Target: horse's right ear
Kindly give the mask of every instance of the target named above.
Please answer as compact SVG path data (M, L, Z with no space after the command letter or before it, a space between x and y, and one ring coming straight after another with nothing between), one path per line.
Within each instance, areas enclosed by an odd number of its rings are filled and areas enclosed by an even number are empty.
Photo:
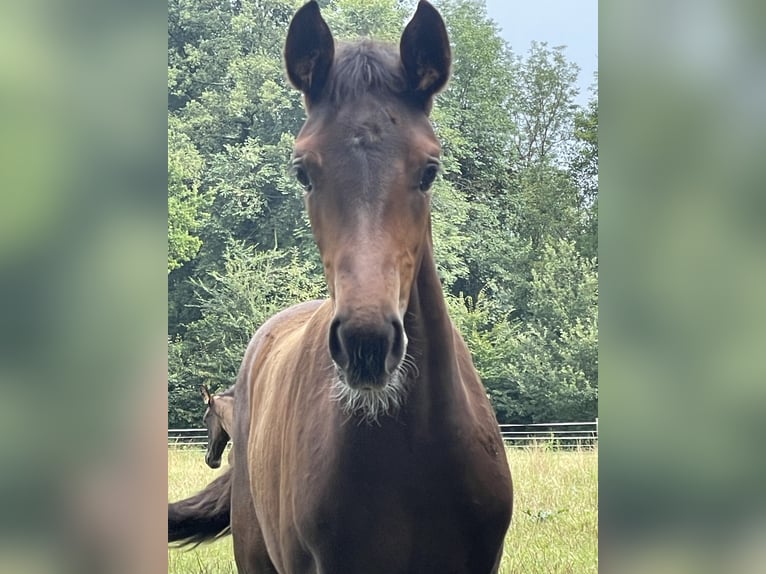
M209 391L205 385L201 385L200 388L201 393L203 400L203 401L207 406L211 401L211 396L209 392Z
M295 87L304 93L307 103L319 97L328 77L334 57L334 40L329 28L323 19L316 1L312 0L299 9L293 17L288 30L284 53L287 74L290 81Z
M451 59L451 50L445 24L439 12L425 0L420 0L415 14L404 30L400 42L400 56L410 89L413 93L430 112L431 98L446 85L450 73Z

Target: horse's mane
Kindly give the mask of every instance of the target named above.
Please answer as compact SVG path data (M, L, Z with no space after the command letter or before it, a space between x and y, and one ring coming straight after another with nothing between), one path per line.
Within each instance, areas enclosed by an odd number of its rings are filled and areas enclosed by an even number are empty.
M404 71L401 65L398 50L391 45L366 39L351 43L337 43L335 57L328 83L328 96L334 104L345 103L356 100L364 94L372 92L387 95L398 95L404 91L406 84Z

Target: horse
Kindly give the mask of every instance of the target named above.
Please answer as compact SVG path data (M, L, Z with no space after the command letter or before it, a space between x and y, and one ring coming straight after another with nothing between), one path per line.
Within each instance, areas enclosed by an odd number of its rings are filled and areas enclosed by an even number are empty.
M232 433L234 409L234 386L221 393L211 395L206 386L200 385L200 391L206 408L203 418L203 423L207 430L208 441L205 457L205 462L210 468L217 469L221 464L221 458ZM232 464L232 454L230 450L229 463Z
M192 498L169 504L169 541L184 545L210 540L231 531L238 572L295 574L342 573L392 574L419 573L485 574L497 572L513 506L513 489L507 457L493 411L466 344L450 320L435 262L430 217L431 187L439 171L440 146L429 119L434 97L447 83L452 59L446 27L437 10L422 0L400 37L399 48L368 40L337 44L315 1L308 2L295 12L288 29L284 52L287 78L302 94L307 117L294 143L292 169L303 191L310 224L322 261L330 298L298 304L275 315L259 328L247 347L236 382L233 437L234 466Z

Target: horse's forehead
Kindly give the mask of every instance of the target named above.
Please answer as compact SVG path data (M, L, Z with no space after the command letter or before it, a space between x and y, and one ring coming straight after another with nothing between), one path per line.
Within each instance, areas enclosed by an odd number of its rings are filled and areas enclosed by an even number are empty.
M400 103L374 100L363 100L332 110L317 110L308 118L296 140L296 154L306 151L312 151L325 155L333 151L341 153L374 149L403 152L409 149L423 147L427 153L438 153L438 142L425 115L415 113Z

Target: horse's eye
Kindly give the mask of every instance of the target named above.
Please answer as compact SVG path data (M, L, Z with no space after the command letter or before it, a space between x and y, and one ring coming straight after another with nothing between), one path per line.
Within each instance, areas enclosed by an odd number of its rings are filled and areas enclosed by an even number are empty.
M424 192L429 190L435 179L438 173L439 166L435 164L429 164L422 173L421 180L419 184L419 189Z
M297 180L304 189L308 192L312 190L312 184L310 179L306 171L303 167L299 166L294 166L294 174Z

